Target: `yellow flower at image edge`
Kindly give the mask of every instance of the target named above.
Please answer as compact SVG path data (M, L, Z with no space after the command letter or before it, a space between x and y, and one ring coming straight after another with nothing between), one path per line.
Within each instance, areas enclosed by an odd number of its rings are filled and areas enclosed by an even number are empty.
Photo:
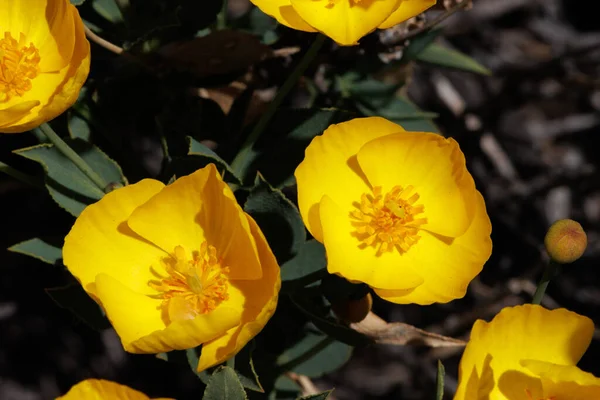
M235 354L261 330L275 311L280 285L279 265L256 222L240 208L227 184L223 182L214 165L210 165L167 186L158 181L149 179L115 190L84 210L65 239L63 250L64 263L91 297L102 306L120 338L125 350L135 353L157 353L203 345L198 369L202 370L226 360Z
M466 347L459 366L459 383L454 400L490 399L497 400L585 400L600 399L600 379L579 369L576 365L583 355L591 342L594 330L593 322L588 318L564 309L547 310L537 305L524 305L505 308L488 323L481 320L476 321L472 329L470 339Z
M110 381L98 379L87 379L76 384L64 395L55 400L151 400L148 396L143 393L126 386ZM169 398L155 398L152 400L174 400Z
M355 45L359 39L378 28L386 29L405 21L421 13L436 4L436 0L251 0L251 2L261 9L264 13L273 17L280 23L293 29L310 32L320 31L341 45Z
M84 32L83 23L75 6L71 5L69 0L12 0L0 2L0 133L13 133L26 131L54 118L62 113L76 101L80 90L88 75L90 62L90 48Z
M469 283L481 270L491 253L491 226L481 194L476 190L473 179L466 168L464 156L455 141L432 133L408 132L398 125L379 117L357 119L331 126L308 145L304 159L296 170L299 209L306 226L313 236L325 246L329 272L343 277L350 281L367 283L381 297L391 302L426 304L450 301L464 296Z

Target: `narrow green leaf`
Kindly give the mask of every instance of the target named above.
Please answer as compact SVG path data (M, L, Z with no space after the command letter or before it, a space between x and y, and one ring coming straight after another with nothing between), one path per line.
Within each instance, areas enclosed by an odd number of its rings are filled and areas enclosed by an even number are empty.
M82 5L85 1L86 0L70 0L70 3L76 6L78 6Z
M326 400L330 395L333 391L333 389L320 393L301 397L299 397L298 400Z
M34 238L29 240L16 244L7 249L10 251L15 252L30 256L52 265L57 265L62 258L62 252L61 248L52 245L38 238Z
M92 8L101 16L114 24L120 23L124 21L123 16L115 0L92 0Z
M312 378L316 378L336 370L346 363L350 358L352 351L352 347L335 340L328 336L311 332L307 332L306 336L279 356L276 362L283 371L292 371Z
M67 158L51 144L43 144L23 149L15 150L17 154L40 163L44 169L46 177L46 186L53 199L63 208L74 216L78 216L86 206L95 202L103 197L104 193L83 173ZM95 146L80 139L66 139L67 144L85 160L96 173L102 177L105 181L122 185L126 185L127 181L117 163Z
M412 39L409 44L404 50L402 58L402 61L405 62L413 60L428 46L442 33L442 29L436 28L425 32Z
M246 400L247 398L245 391L234 370L228 367L218 367L212 375L208 383L203 396L203 400Z
M256 175L255 184L248 197L244 206L244 210L253 217L261 228L271 247L280 265L296 255L306 240L306 231L302 219L296 206L290 201L285 196L281 191L270 186L259 173Z
M306 284L313 282L327 275L326 264L326 258L324 246L320 243L313 239L303 243L298 252L293 258L281 265L281 277L285 290L289 290L295 288L302 287Z
M465 54L455 50L447 48L435 43L431 43L422 51L416 56L417 60L431 64L440 66L450 68L476 73L487 76L491 75L491 71L472 58Z
M436 385L436 400L443 400L444 391L445 369L441 361L439 359L438 362L437 374Z
M73 284L63 287L45 289L46 293L61 307L69 310L78 318L93 329L98 330L102 330L110 327L110 323L105 317L101 309L88 295L82 287L78 284Z
M69 112L68 128L70 137L74 139L78 138L85 141L90 141L91 134L91 130L87 120L86 120L73 111Z
M241 182L232 169L222 158L209 148L191 137L187 137L189 145L189 150L188 155L193 157L190 158L199 162L197 169L209 164L210 163L214 163L219 171L226 171L230 176L234 178L235 183L239 183Z

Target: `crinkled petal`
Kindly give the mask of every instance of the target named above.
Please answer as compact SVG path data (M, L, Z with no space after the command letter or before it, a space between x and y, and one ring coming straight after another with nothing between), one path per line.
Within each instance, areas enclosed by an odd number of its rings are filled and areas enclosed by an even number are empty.
M155 292L148 286L148 281L156 279L149 269L168 254L142 238L128 227L126 220L135 209L147 201L165 186L160 182L148 178L135 184L129 185L107 194L100 200L84 209L66 237L63 249L63 261L69 270L89 293L96 295L94 284L97 275L103 273L111 276L135 292L150 294Z
M470 400L483 393L491 398L503 399L498 383L501 376L509 371L514 377L510 385L532 385L529 370L520 364L520 360L537 360L563 365L575 365L590 344L594 329L594 325L590 319L564 309L547 310L537 305L523 305L505 308L489 323L480 320L476 321L471 332L471 337L466 347L459 366L459 383L454 400Z
M401 23L415 16L420 14L431 7L436 4L436 0L402 0L398 8L383 22L379 26L380 29L386 29Z
M473 180L466 168L464 157L455 141L432 133L418 132L405 132L400 134L389 135L372 140L364 145L359 151L357 155L359 165L372 187L381 186L384 194L398 184L404 188L411 184L420 196L418 203L424 205L424 216L428 222L420 228L443 236L456 237L463 235L471 224L474 213L475 188Z
M320 136L315 137L306 149L304 159L297 168L295 173L298 189L298 199L299 209L306 226L312 235L319 241L323 243L323 236L320 218L319 203L323 195L327 195L338 204L351 207L352 203L360 200L360 196L370 189L356 161L356 154L361 147L369 141L382 136L405 131L400 126L380 117L371 117L367 118L359 118L346 122L332 125Z
M210 164L188 176L181 177L134 211L128 221L129 226L140 235L172 254L176 246L182 246L188 251L198 250L204 241L216 248L218 256L223 259L222 264L230 268L229 279L259 279L262 273L255 242L250 232L250 228L243 211L235 199L229 187L223 182L214 165Z
M115 279L105 274L99 274L96 280L96 291L108 318L119 336L126 351L134 353L156 353L187 349L198 346L221 335L228 330L240 323L241 310L229 307L220 306L209 313L200 315L193 319L176 321L166 326L161 315L162 311L160 305L162 301L133 291L126 287Z
M149 400L149 397L143 393L126 386L111 381L99 379L87 379L76 384L64 395L55 400L103 400L107 399L124 400ZM165 398L162 400L170 400Z
M316 32L316 30L303 20L297 13L292 6L290 0L251 0L251 2L259 8L264 13L274 18L280 23L290 28L308 32Z
M400 0L362 0L358 1L346 0L331 1L327 0L290 0L293 7L303 20L341 45L355 45L364 36L376 29L381 23L387 19L398 6Z
M353 234L355 228L351 225L350 209L338 206L329 196L325 195L320 204L321 220L323 228L324 240L323 242L327 253L327 268L330 273L339 275L352 282L362 282L373 287L400 290L413 289L424 283L423 277L415 270L416 266L407 258L396 251L387 252L377 256L375 251L372 247L361 248L360 242Z
M435 236L427 232L422 232L420 241L411 247L405 255L412 260L412 264L425 281L419 286L409 293L375 289L378 295L388 301L403 304L414 303L424 305L436 302L444 303L456 299L464 297L468 285L474 277L478 275L491 254L492 244L490 237L491 231L491 224L485 208L485 203L481 194L477 191L476 202L472 207L476 210L472 224L463 235L453 240L449 240Z
M203 345L198 367L198 372L220 363L230 358L238 352L255 336L262 330L275 311L281 284L279 266L264 236L255 221L248 216L248 220L253 235L256 241L263 270L263 275L260 280L250 281L236 281L232 283L236 290L242 293L246 300L243 308L242 321L240 325L227 331L226 334Z

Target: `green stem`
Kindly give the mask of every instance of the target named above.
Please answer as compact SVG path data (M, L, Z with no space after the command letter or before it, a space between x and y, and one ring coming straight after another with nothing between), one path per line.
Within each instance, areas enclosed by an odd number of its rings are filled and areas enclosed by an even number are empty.
M65 156L91 180L98 188L104 192L108 189L108 183L95 172L72 148L68 146L48 124L44 123L38 128L60 152Z
M285 98L306 70L321 48L326 40L326 36L318 33L316 38L311 46L303 56L295 68L280 88L277 94L246 139L231 165L237 176L244 181L250 165L254 159L253 148L256 142L268 125L277 110Z
M216 27L219 31L220 30L226 29L227 25L228 0L221 0L223 1L222 8L218 15L217 16Z
M0 161L0 171L22 182L39 188L44 187L38 180L31 176L21 172Z
M540 304L544 296L550 280L556 276L559 270L559 264L552 260L551 259L545 269L542 277L533 296L532 304Z

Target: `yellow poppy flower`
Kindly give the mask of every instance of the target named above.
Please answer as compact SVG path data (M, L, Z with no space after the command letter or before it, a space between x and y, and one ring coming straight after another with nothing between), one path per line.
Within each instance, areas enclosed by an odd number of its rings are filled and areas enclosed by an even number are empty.
M83 23L76 8L67 0L0 0L0 132L5 133L23 132L38 126L62 113L76 101L80 90L88 75L90 62L90 48L84 32Z
M352 282L363 282L371 286L380 297L392 302L426 304L450 301L464 296L469 283L481 270L491 253L491 226L481 194L476 190L472 176L466 169L464 156L455 141L432 133L408 132L398 125L379 117L357 119L331 126L320 136L314 138L307 148L304 159L295 171L298 189L299 210L308 229L315 238L324 244L327 254L329 272L343 277Z
M359 39L378 28L383 29L389 28L417 15L436 4L436 0L251 0L251 2L261 9L264 13L273 17L280 23L294 29L303 31L312 32L320 31L341 45L355 45Z
M143 393L126 386L110 381L98 379L87 379L76 384L64 395L55 400L151 400L148 396ZM156 398L153 400L174 400L167 398Z
M261 230L252 218L242 211L229 187L223 182L214 165L210 165L167 186L150 178L113 191L83 211L65 239L63 250L64 263L91 297L102 306L120 338L125 350L134 353L157 353L203 345L198 370L202 370L222 362L234 355L262 329L274 312L280 286L280 274L278 264Z
M600 399L600 379L579 369L576 365L590 344L594 330L593 322L588 318L564 309L547 310L537 305L525 305L505 308L488 323L481 320L476 321L472 329L470 339L466 347L459 366L459 383L454 400L486 399L495 400L580 400Z

